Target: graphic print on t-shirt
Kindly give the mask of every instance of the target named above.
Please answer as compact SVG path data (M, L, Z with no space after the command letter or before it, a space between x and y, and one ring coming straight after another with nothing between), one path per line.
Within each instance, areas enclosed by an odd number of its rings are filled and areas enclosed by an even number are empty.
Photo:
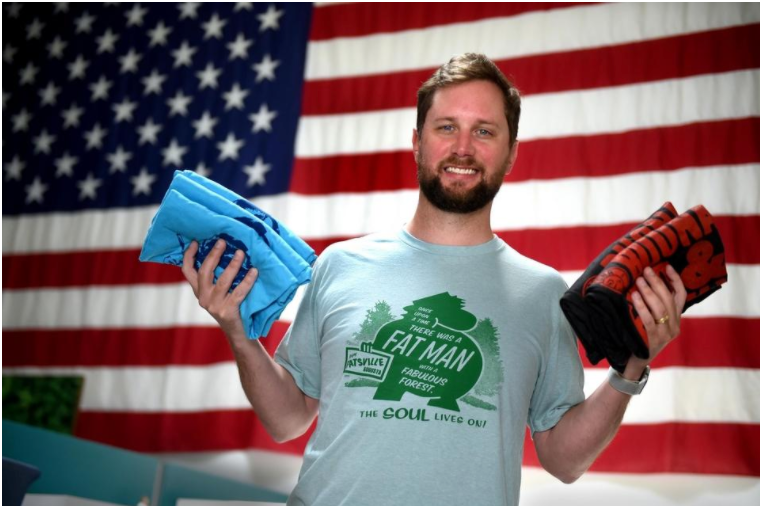
M430 399L427 405L460 412L459 401L484 409L495 410L496 406L484 399L495 396L503 379L503 371L499 353L497 330L489 318L481 319L463 309L465 300L445 292L416 300L404 308L402 317L395 319L388 304L382 301L369 310L360 330L347 345L344 373L356 377L346 383L346 387L375 387L374 400L400 401L405 393Z

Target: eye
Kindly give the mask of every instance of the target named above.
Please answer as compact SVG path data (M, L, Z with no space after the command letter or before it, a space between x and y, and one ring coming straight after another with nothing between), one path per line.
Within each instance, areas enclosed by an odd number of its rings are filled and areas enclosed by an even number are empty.
M443 125L437 128L439 129L439 130L447 132L451 132L454 131L454 126L449 124L447 125Z
M477 135L481 136L482 137L492 136L492 132L489 131L489 130L482 128L483 129L479 129L476 131Z

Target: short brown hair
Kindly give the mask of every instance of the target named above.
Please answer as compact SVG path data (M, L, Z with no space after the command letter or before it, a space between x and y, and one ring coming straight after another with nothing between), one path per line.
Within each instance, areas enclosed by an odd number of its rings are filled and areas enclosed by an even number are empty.
M513 83L509 81L497 66L483 54L465 53L465 54L451 58L449 62L440 67L419 89L417 93L417 130L420 137L421 135L426 116L432 104L435 93L440 89L453 85L479 80L483 80L494 83L501 90L504 100L504 112L508 123L510 136L510 147L516 142L521 108L521 100L519 91Z

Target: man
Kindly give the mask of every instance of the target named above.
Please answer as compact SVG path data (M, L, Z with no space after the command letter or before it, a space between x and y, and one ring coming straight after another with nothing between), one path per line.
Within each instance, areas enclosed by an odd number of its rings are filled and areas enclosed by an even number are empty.
M517 131L520 109L519 93L490 60L481 55L465 54L444 65L419 89L417 127L413 133L413 151L417 162L420 193L415 215L403 229L330 246L320 258L293 324L272 361L259 342L246 340L237 308L257 278L254 269L232 293L227 293L241 262L241 252L213 285L213 273L222 249L210 254L197 273L193 267L195 244L186 252L183 270L200 302L220 323L234 351L244 389L260 419L277 442L304 434L319 411L318 425L306 449L303 468L289 504L514 504L518 502L524 431L529 424L542 467L566 483L575 481L614 437L631 395L621 392L637 389L649 361L631 358L623 375L603 384L586 400L582 392L583 373L574 335L559 309L559 300L566 287L558 273L518 254L493 234L489 224L492 201L518 154ZM648 269L633 302L647 329L652 360L677 333L686 293L676 272L669 271L672 290Z

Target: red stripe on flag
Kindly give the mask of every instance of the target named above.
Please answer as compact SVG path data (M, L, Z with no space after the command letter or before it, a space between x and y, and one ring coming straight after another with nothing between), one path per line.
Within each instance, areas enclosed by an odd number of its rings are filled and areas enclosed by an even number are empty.
M760 117L733 120L708 122L669 127L638 130L622 133L520 141L520 152L515 166L506 180L510 182L576 177L598 177L652 171L668 171L682 168L742 164L759 162ZM337 193L356 193L418 188L415 160L411 151L405 151L295 159L290 191L307 195L323 195Z
M755 424L710 423L667 423L663 424L623 425L614 439L589 469L593 471L615 473L684 473L753 476L760 475L760 426ZM529 432L525 439L523 465L540 466Z
M233 361L233 357L222 331L215 326L165 329L90 329L73 331L61 330L43 331L37 330L5 331L3 337L3 367L60 367L199 366ZM681 337L659 354L653 366L658 367L725 367L760 368L760 319L734 318L683 318ZM279 321L274 324L269 335L260 341L272 356L289 326L289 322ZM585 367L592 367L588 361L584 360ZM606 367L605 361L595 367Z
M682 318L681 323L681 335L660 353L651 364L653 368L670 367L728 367L760 369L760 320L744 318ZM581 345L578 343L581 357L585 368L608 368L609 364L604 359L595 366L589 362Z
M341 37L354 37L387 32L394 32L506 16L512 16L535 11L541 11L591 4L574 2L545 3L417 3L368 3L340 4L317 7L313 12L312 28L309 40L317 41Z
M164 329L101 329L4 331L3 348L3 367L88 367L194 365L208 365L223 362L232 362L234 358L227 341L221 329L216 327L175 327ZM261 339L261 343L272 356L289 326L289 322L276 321L267 337Z
M3 289L56 288L91 286L125 286L130 285L181 283L185 280L179 267L140 262L136 259L138 250L109 250L105 251L87 251L72 253L53 253L3 256ZM506 231L495 231L497 235L522 254L562 271L583 270L605 248L633 227L635 223L607 226L588 226L546 229L533 229ZM760 240L760 216L716 216L715 221L725 245L727 262L733 264L760 264L760 249L747 246L751 241ZM322 238L306 241L319 255L328 245L350 238L344 237ZM88 273L78 277L77 272Z
M274 442L251 409L239 410L213 411L186 413L149 413L80 411L77 418L74 435L86 439L134 451L155 453L166 452L193 452L234 450L251 448L291 454L302 454L315 424L302 436L294 440L281 444Z
M607 87L747 69L758 68L760 60L760 25L754 24L620 45L523 57L495 62L506 75L518 84L523 95ZM396 72L374 75L307 81L303 90L302 115L322 115L413 107L416 103L416 93L421 84L429 78L436 68Z

